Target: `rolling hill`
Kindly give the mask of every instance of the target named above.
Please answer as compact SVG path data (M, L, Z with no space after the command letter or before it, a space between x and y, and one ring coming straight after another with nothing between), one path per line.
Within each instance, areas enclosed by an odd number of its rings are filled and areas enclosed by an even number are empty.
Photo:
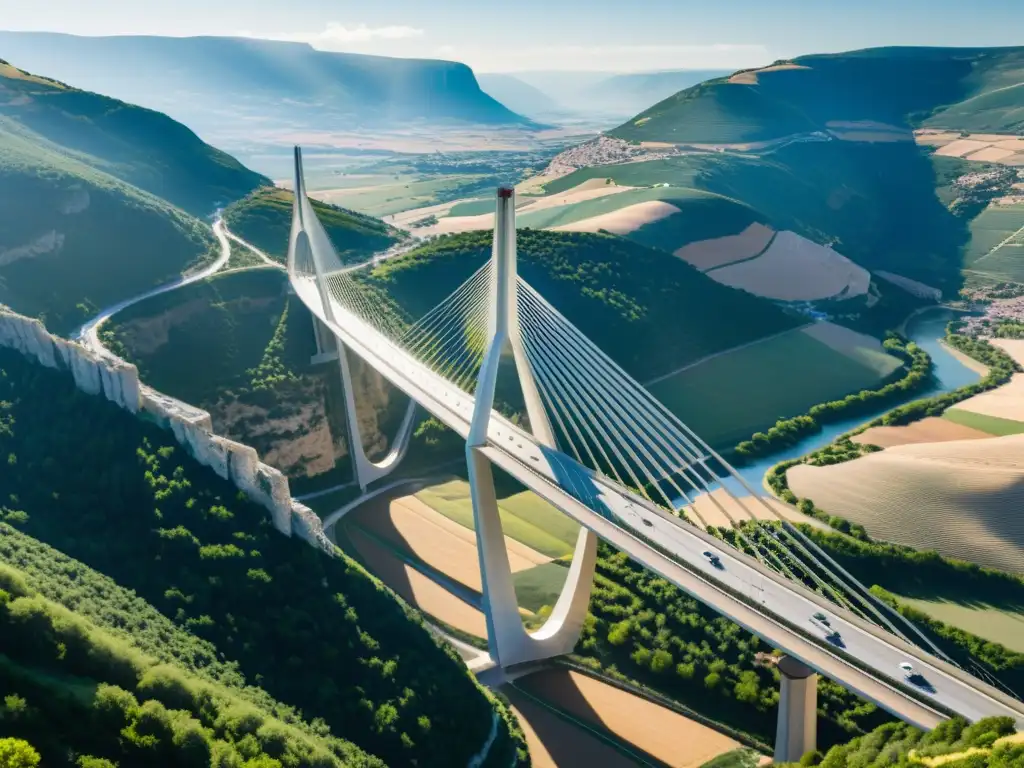
M79 37L54 33L0 32L0 52L27 69L47 72L74 85L106 93L165 112L206 134L222 133L225 126L244 129L248 122L261 131L273 124L336 131L339 127L382 126L410 120L488 124L525 124L529 123L480 90L471 68L449 61L404 59L319 51L306 44L230 37Z
M64 153L118 179L161 198L194 215L204 216L212 213L215 208L243 196L267 180L244 166L229 155L203 142L187 127L162 114L98 94L73 88L57 81L31 74L5 62L0 62L0 115L18 123L36 136L62 148Z
M56 332L67 332L98 308L172 278L207 256L215 244L209 227L190 214L212 214L214 207L244 194L267 181L223 153L203 143L191 131L166 116L85 91L0 63L0 302L24 313L44 317Z
M959 130L1014 132L1024 126L1024 48L980 49L931 48L879 48L845 53L803 56L756 70L743 71L687 88L645 110L613 131L612 135L629 140L716 144L772 141L791 135L847 127L843 123L857 122L868 128L883 126L916 127L924 125Z
M283 264L286 258L294 197L291 191L274 187L262 187L224 210L224 218L233 233L243 238ZM376 252L383 251L406 238L406 234L376 218L314 200L312 205L344 264L365 260Z

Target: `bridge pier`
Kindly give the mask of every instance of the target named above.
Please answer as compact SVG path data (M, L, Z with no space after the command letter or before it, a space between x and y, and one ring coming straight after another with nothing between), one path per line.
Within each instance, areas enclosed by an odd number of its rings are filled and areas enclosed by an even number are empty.
M492 259L493 263L490 293L489 339L475 394L476 399L466 450L479 560L483 587L483 603L491 655L499 666L505 667L571 653L578 641L587 613L597 558L597 535L582 527L565 583L551 615L542 627L534 633L527 633L520 615L498 506L491 464L485 453L500 360L504 352L512 350L532 432L542 445L556 449L555 438L523 348L519 328L517 287L514 190L501 188L498 192Z
M314 331L317 349L313 363L338 359L345 401L347 438L352 461L354 478L364 492L369 484L387 475L397 467L407 450L415 423L416 403L411 399L388 456L377 462L371 461L365 453L358 420L352 376L345 346L329 327L335 319L332 301L324 275L325 269L321 262L322 254L311 246L308 228L319 229L319 241L330 242L312 211L308 222L303 212L303 204L309 205L306 195L300 149L296 147L293 215L288 260L289 274L295 272L297 262L312 266L323 312L323 320L314 312Z
M797 762L806 753L816 748L817 704L817 674L809 667L795 658L785 655L777 665L781 675L781 686L774 757L774 762Z

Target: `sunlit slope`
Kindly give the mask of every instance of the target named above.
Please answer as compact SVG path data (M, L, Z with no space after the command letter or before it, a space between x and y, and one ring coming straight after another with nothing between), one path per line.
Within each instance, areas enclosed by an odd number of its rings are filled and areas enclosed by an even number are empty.
M1024 517L1018 513L1024 503L1024 435L1012 435L997 438L897 446L847 462L826 467L796 466L788 471L790 488L800 497L811 498L819 508L865 526L871 536L923 549L934 549L944 555L1014 572L1024 573Z
M766 300L718 284L670 254L607 235L520 230L518 242L519 273L594 342L640 380L665 373L701 357L796 326L800 321L787 315ZM390 294L411 317L419 317L438 303L491 257L492 233L472 232L444 237L376 267L369 280Z
M752 223L762 223L779 232L790 231L817 244L824 244L868 270L882 269L946 290L960 287L961 246L968 241L967 222L956 218L935 195L935 173L929 161L912 142L865 143L838 141L793 143L766 153L701 153L619 164L586 167L548 183L544 191L554 197L595 179L611 178L614 184L655 189L640 190L677 207L681 212L625 234L633 240L673 252L695 242L740 234ZM614 195L606 205L628 201L623 195ZM737 254L740 259L756 253Z
M293 196L292 191L273 187L262 187L224 210L224 218L232 232L254 245L272 257L283 263L286 257L292 217ZM375 253L385 250L403 238L404 234L376 218L314 200L312 204L343 262L347 263L365 260Z
M768 141L796 134L828 130L830 123L854 121L901 125L925 124L951 128L1011 132L1024 124L1024 88L1024 48L982 49L924 48L879 48L835 54L805 56L758 70L721 78L691 87L647 109L611 133L615 136L631 140L683 143L735 143Z
M188 128L163 114L25 72L0 60L0 115L18 122L38 136L58 145L84 163L164 199L194 214L205 215L212 213L215 207L241 197L267 180L245 167L231 156L203 142Z

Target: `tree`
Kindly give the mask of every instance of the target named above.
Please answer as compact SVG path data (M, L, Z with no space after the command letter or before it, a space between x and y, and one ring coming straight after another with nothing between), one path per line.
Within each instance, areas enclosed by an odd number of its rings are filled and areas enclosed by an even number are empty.
M42 756L26 741L14 738L2 738L0 742L0 768L34 768L39 765Z

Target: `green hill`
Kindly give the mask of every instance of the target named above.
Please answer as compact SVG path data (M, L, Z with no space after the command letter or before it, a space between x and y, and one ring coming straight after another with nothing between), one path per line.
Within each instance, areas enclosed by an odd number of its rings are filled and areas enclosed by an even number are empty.
M268 180L246 168L231 156L201 141L191 130L163 114L25 72L0 60L0 116L16 121L37 136L61 147L64 154L165 200L197 216L209 215L219 206L241 197Z
M0 450L8 457L0 481L3 521L63 554L58 557L2 529L0 561L26 573L26 580L48 600L63 604L117 638L117 653L88 654L89 631L76 629L62 611L48 629L50 606L36 600L4 602L4 619L32 625L0 633L0 669L19 682L15 690L36 711L62 706L64 696L76 698L71 713L82 717L40 736L6 716L0 719L0 735L27 735L42 743L47 739L106 757L99 749L119 745L136 760L121 765L174 765L160 756L198 738L189 717L205 725L216 709L190 680L152 672L153 659L234 689L232 694L292 722L297 750L308 734L319 735L318 750L349 749L345 764L360 765L360 752L326 737L329 731L390 765L465 766L491 734L494 714L506 711L481 690L450 648L442 647L409 611L344 554L329 557L300 540L277 534L264 509L240 496L234 486L192 460L165 431L75 387L68 373L42 368L14 352L0 349ZM236 743L235 749L254 761L261 749L287 766L336 764L282 760L289 737L283 729L244 713L231 703L206 738ZM502 724L486 765L508 765L519 743ZM142 703L138 716L130 698L102 687L105 682L165 705ZM87 727L99 715L125 738ZM99 573L135 594L105 588ZM95 643L102 648L107 640L93 632ZM47 642L28 642L34 631ZM309 720L307 729L289 707Z
M714 282L681 260L621 238L600 234L550 232L525 229L518 234L519 273L589 338L640 380L665 372L709 354L798 325L800 321L785 314L769 302ZM491 232L473 232L444 237L376 266L368 280L388 293L411 317L420 317L474 272L491 255Z
M228 207L224 212L224 218L232 232L251 243L282 263L286 260L294 196L291 191L272 187L262 187ZM365 260L374 253L385 250L406 237L404 233L376 218L314 200L313 207L331 239L343 263L353 263Z
M1024 48L961 49L953 48L901 48L897 47L798 57L790 62L777 62L775 67L708 81L684 90L647 109L610 133L614 136L629 140L683 143L731 143L768 141L791 135L825 130L834 121L870 121L895 125L925 125L963 130L1013 132L1024 126Z
M210 229L183 209L208 215L217 203L241 196L265 180L165 116L36 76L0 61L0 301L23 313L44 318L53 332L67 333L99 308L165 282L210 255L215 242Z

